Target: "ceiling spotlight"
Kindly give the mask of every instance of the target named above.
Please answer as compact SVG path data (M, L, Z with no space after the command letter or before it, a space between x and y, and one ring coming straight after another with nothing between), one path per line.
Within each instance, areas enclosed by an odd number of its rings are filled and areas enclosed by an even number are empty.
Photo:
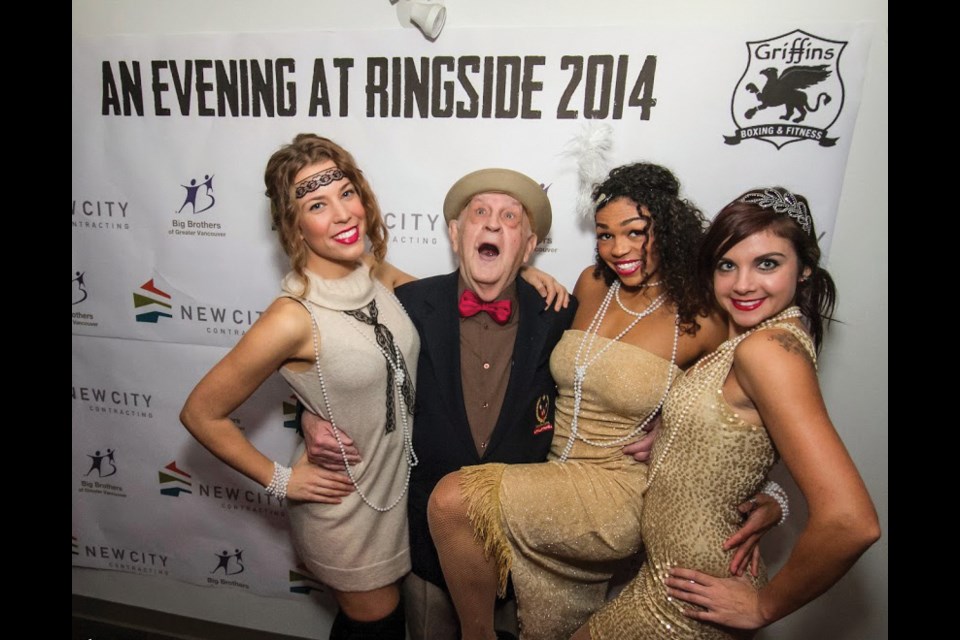
M445 23L446 13L446 7L438 0L397 0L397 16L400 23L403 27L410 27L415 26L420 29L427 39L433 41L439 36Z

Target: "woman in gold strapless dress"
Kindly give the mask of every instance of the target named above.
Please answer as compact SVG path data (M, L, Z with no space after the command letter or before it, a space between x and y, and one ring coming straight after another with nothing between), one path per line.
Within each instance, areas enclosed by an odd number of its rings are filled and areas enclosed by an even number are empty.
M648 467L623 454L623 449L644 438L676 377L685 368L723 342L725 327L718 314L708 315L696 285L694 254L706 223L700 211L679 196L679 184L671 172L656 165L640 163L617 168L595 189L598 262L581 273L574 292L580 303L574 322L553 351L549 366L558 386L553 444L546 463L522 465L489 464L465 468L444 478L430 497L430 526L465 639L493 637L494 592L504 593L510 576L516 593L521 639L554 640L570 636L604 601L615 567L641 550L640 514ZM755 532L775 523L781 515L776 504L758 512L747 528Z
M879 536L877 516L864 484L827 415L816 377L816 350L822 341L823 321L831 316L836 292L831 277L819 264L820 251L806 200L778 187L746 192L720 212L707 235L700 255L701 277L727 318L727 340L685 373L671 391L665 405L663 431L653 449L641 522L647 557L637 577L574 636L578 639L608 640L678 638L702 640L751 637L753 631L787 615L832 586ZM753 493L780 454L808 502L810 517L786 565L767 583L765 570L757 576L728 577L729 554L720 550L720 543L737 527L738 515L732 506Z

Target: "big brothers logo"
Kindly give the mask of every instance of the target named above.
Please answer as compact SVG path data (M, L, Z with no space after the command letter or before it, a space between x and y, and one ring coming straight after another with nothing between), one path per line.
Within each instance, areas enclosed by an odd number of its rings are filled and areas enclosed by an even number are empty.
M187 183L179 186L184 190L183 199L180 203L179 208L175 210L176 217L171 219L171 227L168 234L179 237L225 237L227 233L223 231L221 223L207 220L198 220L193 217L209 211L214 208L216 201L213 184L214 174L204 174L202 180L192 176Z
M558 249L553 246L553 241L549 234L535 247L534 252L538 254L547 253L556 253ZM540 182L540 186L547 195L551 185L545 185Z
M245 569L243 562L243 549L235 548L232 553L225 550L213 553L217 557L216 564L206 579L209 584L216 585L225 585L238 587L249 589L249 584L234 578L216 577L217 572L221 572L222 576L234 576L243 573Z
M760 139L779 148L791 143L806 140L816 141L820 146L828 147L836 144L838 137L829 137L828 131L838 118L844 104L844 88L839 67L840 56L847 42L829 40L799 30L776 37L747 43L748 55L747 66L734 91L731 103L731 113L737 128L733 136L723 136L727 144L734 145L748 139Z
M90 459L89 469L82 475L77 492L105 495L120 498L127 498L123 487L115 477L118 472L116 460L116 451L112 448L104 448L85 455ZM100 481L105 478L110 478L106 481Z
M72 324L78 326L96 327L98 324L93 314L88 312L77 310L76 307L85 301L89 296L85 279L86 273L75 269L72 281L72 305L74 309L72 312Z

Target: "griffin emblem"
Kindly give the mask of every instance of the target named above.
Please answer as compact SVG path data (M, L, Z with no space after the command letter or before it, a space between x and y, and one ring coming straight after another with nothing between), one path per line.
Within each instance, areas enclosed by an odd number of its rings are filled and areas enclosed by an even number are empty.
M809 105L807 93L803 90L826 80L833 73L827 65L806 66L796 65L785 69L781 75L776 67L769 67L758 72L767 79L762 89L758 89L754 83L747 83L745 90L755 94L760 104L747 110L744 115L748 119L752 119L757 112L768 107L785 106L785 113L779 118L783 120L791 120L794 112L798 112L798 116L791 121L795 123L803 122L808 112L816 112L822 104L826 105L831 102L831 96L825 92L819 93L813 106Z

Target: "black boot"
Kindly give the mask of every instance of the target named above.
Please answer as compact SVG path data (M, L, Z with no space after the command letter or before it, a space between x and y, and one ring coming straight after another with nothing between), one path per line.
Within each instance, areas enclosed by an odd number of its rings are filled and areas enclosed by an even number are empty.
M344 614L342 610L338 611L331 628L329 640L405 640L406 636L405 617L401 601L392 613L379 620L366 622L353 620Z

